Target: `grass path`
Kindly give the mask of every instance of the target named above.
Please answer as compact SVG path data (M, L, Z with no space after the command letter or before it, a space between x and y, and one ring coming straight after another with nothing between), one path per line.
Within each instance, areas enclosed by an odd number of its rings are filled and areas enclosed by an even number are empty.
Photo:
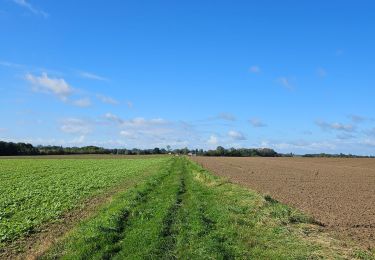
M102 208L94 217L84 221L61 240L58 244L41 257L44 259L215 259L373 259L371 253L353 249L331 239L324 234L318 232L318 228L309 217L280 203L238 186L215 176L185 158L175 158L162 167L157 174L135 187L118 194L111 203Z

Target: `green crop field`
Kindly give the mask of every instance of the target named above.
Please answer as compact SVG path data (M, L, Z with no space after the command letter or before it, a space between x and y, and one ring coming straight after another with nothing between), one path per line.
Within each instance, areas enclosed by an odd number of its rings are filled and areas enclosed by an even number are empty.
M49 259L225 259L343 259L349 258L373 259L371 253L341 243L320 230L311 218L296 210L247 189L240 187L214 175L184 157L155 157L151 158L127 159L108 158L101 160L91 158L85 159L16 159L0 160L0 258L21 258L27 256L32 258ZM51 239L47 236L36 236L40 233L54 232L47 227L51 222L63 226L66 214L79 208L84 211L93 199L107 194L112 191L110 199L104 200L98 208L75 223L71 228L49 243L45 241L34 241L34 247L45 245L40 248L32 248L26 247L28 240L36 240Z
M112 186L118 185L122 182L134 182L144 178L149 169L160 165L164 163L166 159L115 160L114 159L104 160L93 160L89 159L85 160L50 160L38 159L34 160L26 159L15 160L1 160L0 163L0 243L18 238L36 229L41 223L58 218L64 212L74 207L85 198L99 193Z

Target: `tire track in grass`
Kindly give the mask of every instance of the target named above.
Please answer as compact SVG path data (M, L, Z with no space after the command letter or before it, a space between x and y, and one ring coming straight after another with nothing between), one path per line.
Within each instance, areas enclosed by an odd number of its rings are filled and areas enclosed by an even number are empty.
M180 226L175 229L181 230L180 231L177 244L177 250L178 258L187 259L233 259L234 257L233 252L226 247L227 239L220 231L217 226L218 220L221 214L215 207L209 189L198 181L193 171L191 163L185 160L184 165L186 180L187 191L185 195L185 204L184 204L179 217L181 219L176 223Z
M169 208L167 213L163 221L163 227L160 234L160 243L157 249L155 254L158 258L163 259L177 259L175 252L176 247L177 243L178 230L176 228L176 223L180 214L181 214L181 210L180 210L184 203L184 194L187 192L185 179L186 169L185 164L181 164L181 159L179 162L181 165L178 173L180 174L178 189L176 194L175 203Z
M128 230L131 226L131 221L138 216L136 213L142 205L147 203L163 183L167 179L171 176L170 165L166 166L157 177L153 177L145 183L119 195L111 204L106 207L95 217L86 221L64 240L49 252L40 258L43 259L55 259L59 258L66 259L110 259L116 257L124 247L122 242L125 238Z
M179 206L177 205L181 203L179 194L184 190L183 179L179 170L180 160L176 160L171 169L171 174L153 192L150 197L144 204L140 204L138 208L133 211L133 214L125 233L126 233L120 244L121 250L112 259L131 259L160 258L160 249L161 241L165 240L173 239L170 227L173 222L173 214L174 208ZM162 248L162 252L164 252L166 248Z

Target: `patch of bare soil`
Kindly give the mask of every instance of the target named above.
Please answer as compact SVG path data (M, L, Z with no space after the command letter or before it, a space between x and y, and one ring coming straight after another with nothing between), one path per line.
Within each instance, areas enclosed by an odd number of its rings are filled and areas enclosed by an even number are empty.
M315 220L324 225L326 230L332 231L338 236L348 238L367 248L375 248L375 159L349 159L327 158L239 158L217 157L196 157L192 159L219 176L227 177L232 181L246 186L263 194L268 194L279 201L297 208L313 216Z

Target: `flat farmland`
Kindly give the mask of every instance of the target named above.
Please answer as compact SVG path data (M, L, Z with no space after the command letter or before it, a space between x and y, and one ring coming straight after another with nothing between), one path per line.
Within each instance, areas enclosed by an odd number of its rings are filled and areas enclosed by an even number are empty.
M357 243L339 239L326 232L308 215L296 209L247 188L231 183L227 179L215 175L185 157L175 157L169 156L153 157L80 156L78 157L25 157L18 159L0 159L0 246L0 259L270 259L374 259L374 250L368 250Z
M373 248L375 244L375 159L299 158L234 158L212 157L196 157L192 159L219 176L228 178L232 181L257 191L263 194L269 194L272 198L297 208L310 215L328 229L338 234L359 242L364 246Z

